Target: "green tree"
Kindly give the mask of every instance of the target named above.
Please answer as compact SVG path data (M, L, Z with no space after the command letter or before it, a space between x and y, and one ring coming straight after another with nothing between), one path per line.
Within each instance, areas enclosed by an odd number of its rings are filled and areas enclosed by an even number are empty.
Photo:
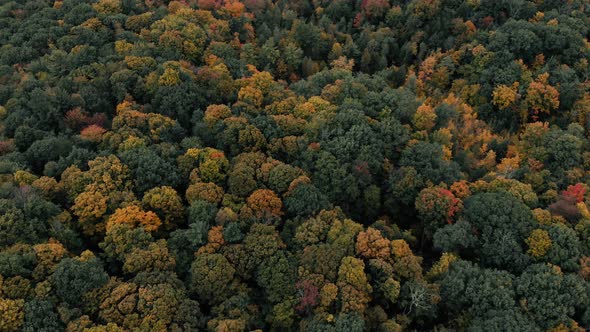
M544 264L535 264L528 267L515 281L515 289L517 295L524 307L538 325L545 329L559 325L560 323L567 324L577 313L581 313L585 308L588 302L588 298L585 284L579 276L572 274L565 274L557 267Z
M435 183L445 182L449 184L461 179L458 166L455 162L444 160L442 147L438 144L434 143L419 142L403 150L400 161L400 165L406 167L413 167L425 180L429 180Z
M274 255L265 259L258 269L256 279L259 286L265 290L266 298L272 303L279 303L293 296L295 293L296 261L292 255L284 251L279 251Z
M24 310L24 316L23 331L28 332L41 331L52 332L63 331L63 327L54 306L50 301L34 299L34 300L25 303Z
M59 298L68 304L74 306L78 306L82 304L84 295L91 290L101 287L108 279L108 275L104 270L100 261L96 258L92 257L87 259L83 258L67 258L61 261L57 266L51 278L51 283L55 293Z
M529 259L525 254L525 240L533 229L535 222L529 208L523 203L507 192L499 192L497 193L482 193L474 195L465 200L463 211L459 218L464 221L445 226L435 233L435 243L445 249L453 249L465 247L468 243L473 243L472 252L480 258L482 264L487 267L493 267L516 271L523 269L528 264ZM458 236L466 236L470 241L462 242ZM473 234L478 239L472 242Z
M470 262L461 260L451 263L448 273L446 273L440 283L440 287L441 303L452 313L459 315L463 312L468 312L475 317L485 317L495 311L516 310L516 297L514 287L514 276L505 271L494 270L482 268Z
M134 149L124 152L121 156L122 160L128 165L133 176L136 190L141 193L155 187L164 186L177 187L180 183L180 173L175 164L162 158L151 149L143 148L138 149Z

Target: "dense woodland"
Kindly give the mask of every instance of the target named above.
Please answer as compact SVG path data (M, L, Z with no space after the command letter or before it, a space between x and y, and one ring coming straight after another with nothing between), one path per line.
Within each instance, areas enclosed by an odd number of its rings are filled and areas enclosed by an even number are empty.
M590 0L144 0L0 0L0 332L276 331L582 331L590 326L590 118Z

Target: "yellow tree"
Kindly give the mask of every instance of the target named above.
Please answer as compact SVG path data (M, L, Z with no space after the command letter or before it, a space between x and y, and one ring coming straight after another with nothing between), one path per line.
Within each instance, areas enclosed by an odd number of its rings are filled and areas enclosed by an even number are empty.
M248 109L256 109L262 106L264 96L261 90L255 87L249 85L244 87L239 90L238 95L238 100L240 104L244 104L251 107Z
M535 229L525 241L529 248L527 252L533 257L538 258L544 256L551 247L552 243L549 233L545 230L541 229Z
M135 205L130 205L116 210L108 219L106 225L106 231L108 232L114 225L121 224L128 224L134 227L143 226L146 231L151 232L157 230L162 223L159 217L153 211L145 211Z
M435 112L433 108L426 104L422 104L417 110L414 116L413 121L415 127L419 130L425 130L427 131L431 129L435 126L435 122L437 117Z
M115 191L124 191L129 189L131 184L129 181L130 176L129 169L126 165L122 163L120 159L114 155L110 155L106 157L100 157L88 162L89 169L88 174L92 182L86 189L86 191L98 191L105 195Z
M182 155L177 158L177 162L179 167L185 176L190 174L191 178L191 182L211 182L219 184L225 179L229 166L229 162L222 151L208 147L203 149L197 148L190 148Z
M517 100L519 96L517 89L520 83L516 82L512 86L500 85L496 86L493 91L492 96L492 103L496 106L501 109L506 109L514 105Z
M184 207L180 197L176 191L172 187L166 186L154 188L146 192L142 200L144 208L154 211L158 214L158 216L164 220L164 226L167 230L173 228L176 222L183 218L184 214Z
M394 262L393 266L397 274L405 278L414 280L418 280L422 278L422 258L413 254L408 244L404 240L400 239L398 240L394 240L391 242L392 250L392 257Z
M50 200L56 198L58 194L63 191L63 186L59 183L52 177L43 176L36 180L32 182L32 186L41 192L44 197Z
M172 86L180 84L181 82L179 71L177 68L171 65L169 65L165 67L163 74L159 77L158 82L159 85L164 86Z
M107 211L107 197L97 191L86 191L77 196L74 201L74 204L71 209L74 215L78 217L80 223L83 231L86 235L91 236L104 231L104 222L102 218Z
M370 295L372 291L372 288L368 281L367 277L364 271L365 265L363 261L353 257L348 256L343 258L339 268L337 286L339 287L342 304L341 310L344 312L354 311L363 314L367 307L367 306L371 299Z
M122 4L120 0L101 0L96 3L93 4L93 8L98 12L104 14L115 14L120 13L122 8Z
M68 253L67 249L62 244L56 240L50 239L48 243L38 244L33 247L37 261L37 265L33 271L33 279L41 281L45 279L54 271L56 266L63 258L67 257Z
M529 86L527 89L527 94L526 101L528 106L533 112L533 117L536 118L539 113L544 113L548 114L553 110L557 109L560 105L559 98L559 91L548 83L549 73L543 73L538 76Z
M23 324L24 318L24 300L20 299L15 300L9 299L0 299L0 331L11 332L15 332L20 331Z
M209 105L206 110L204 114L203 120L206 125L210 128L220 121L231 116L232 114L231 109L226 105L220 104L222 105Z

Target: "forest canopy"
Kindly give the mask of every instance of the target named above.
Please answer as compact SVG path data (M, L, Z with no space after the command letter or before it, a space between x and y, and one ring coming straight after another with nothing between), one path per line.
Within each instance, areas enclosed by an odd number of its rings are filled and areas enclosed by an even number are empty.
M590 0L569 0L0 0L0 332L274 331L530 331L575 332L590 329Z

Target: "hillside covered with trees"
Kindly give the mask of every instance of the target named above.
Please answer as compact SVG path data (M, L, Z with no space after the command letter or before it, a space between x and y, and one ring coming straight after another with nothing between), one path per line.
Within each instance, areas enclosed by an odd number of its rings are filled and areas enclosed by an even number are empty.
M590 323L590 0L0 0L0 332L278 331L389 332L404 331L585 331Z

